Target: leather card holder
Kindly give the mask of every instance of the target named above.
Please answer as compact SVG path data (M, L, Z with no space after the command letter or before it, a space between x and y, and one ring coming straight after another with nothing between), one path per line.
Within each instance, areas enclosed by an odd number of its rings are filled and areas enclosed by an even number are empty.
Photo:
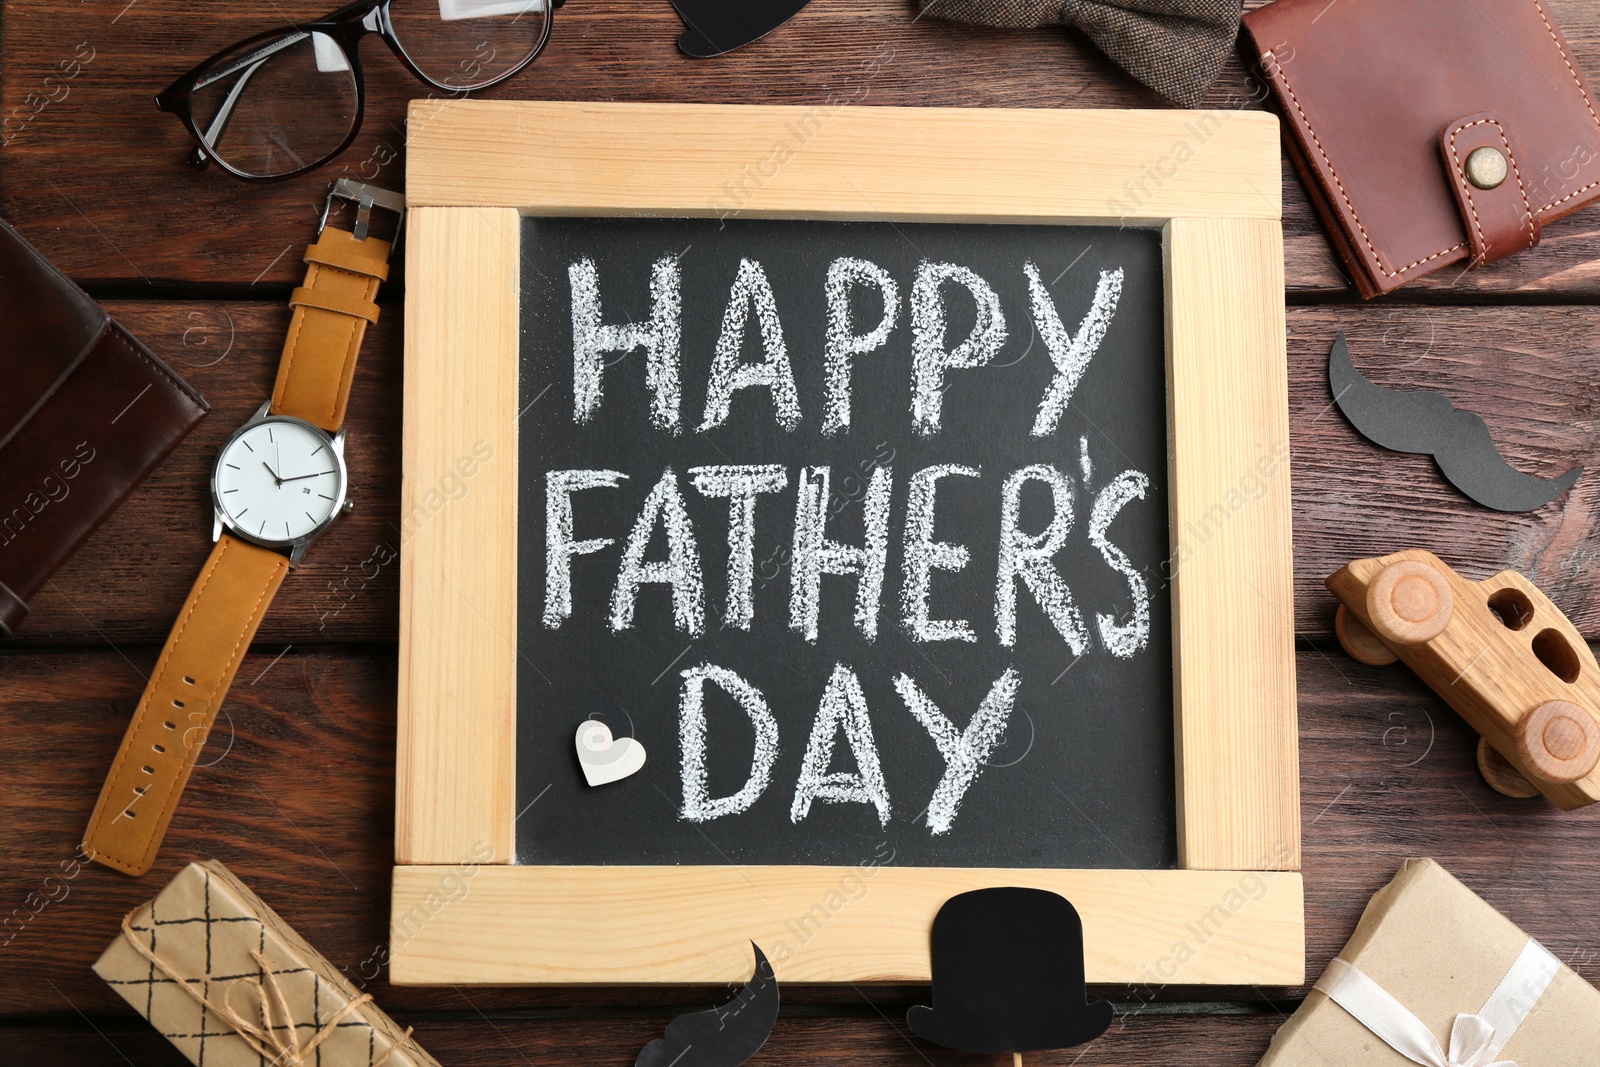
M1283 115L1285 147L1362 297L1372 298L1454 263L1471 270L1535 245L1546 225L1600 198L1600 107L1543 0L1305 0L1280 0L1243 16L1249 44Z
M8 225L0 219L0 321L5 327L0 349L0 483L0 634L13 634L28 613L30 598L208 412L204 399Z

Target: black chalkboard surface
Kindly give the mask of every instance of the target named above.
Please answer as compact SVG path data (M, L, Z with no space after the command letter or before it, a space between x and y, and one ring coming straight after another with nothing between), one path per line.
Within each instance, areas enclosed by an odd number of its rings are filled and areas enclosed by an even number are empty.
M1168 547L1162 256L1158 231L1092 227L532 217L523 221L518 618L518 862L530 864L862 864L891 854L896 865L1153 868L1177 866ZM588 718L641 743L649 756L637 774L606 785L585 784L574 736Z

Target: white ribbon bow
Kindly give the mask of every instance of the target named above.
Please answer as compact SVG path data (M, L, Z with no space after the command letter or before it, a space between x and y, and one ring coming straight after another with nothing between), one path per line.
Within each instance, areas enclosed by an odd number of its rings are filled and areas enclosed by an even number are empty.
M1559 971L1560 963L1531 937L1506 975L1477 1014L1458 1013L1451 1028L1448 1056L1433 1033L1420 1020L1372 979L1342 958L1333 959L1315 987L1350 1013L1360 1023L1410 1061L1428 1067L1518 1067L1514 1061L1495 1059L1514 1035Z

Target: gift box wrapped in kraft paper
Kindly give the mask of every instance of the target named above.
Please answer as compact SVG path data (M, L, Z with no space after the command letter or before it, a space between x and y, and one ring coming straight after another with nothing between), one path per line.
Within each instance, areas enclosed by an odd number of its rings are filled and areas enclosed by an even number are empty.
M124 918L123 929L95 964L93 969L193 1063L207 1067L257 1067L264 1061L279 1067L439 1067L436 1062L363 994L357 992L323 957L218 861L189 864L151 901Z
M1354 934L1291 1019L1278 1031L1259 1067L1449 1067L1591 1067L1600 1062L1600 991L1565 965L1431 859L1413 859L1369 902Z

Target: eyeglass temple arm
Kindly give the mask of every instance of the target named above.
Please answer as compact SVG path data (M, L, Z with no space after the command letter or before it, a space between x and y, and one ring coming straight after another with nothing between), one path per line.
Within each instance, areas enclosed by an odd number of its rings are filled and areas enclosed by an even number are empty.
M212 146L225 130L238 101L248 82L276 53L305 39L307 34L302 32L286 38L258 51L225 69L213 74L204 81L197 83L196 88L201 88L243 69L245 73L234 83L208 128L204 132L202 138L203 146L194 150L191 161L203 166L211 161L207 146Z

